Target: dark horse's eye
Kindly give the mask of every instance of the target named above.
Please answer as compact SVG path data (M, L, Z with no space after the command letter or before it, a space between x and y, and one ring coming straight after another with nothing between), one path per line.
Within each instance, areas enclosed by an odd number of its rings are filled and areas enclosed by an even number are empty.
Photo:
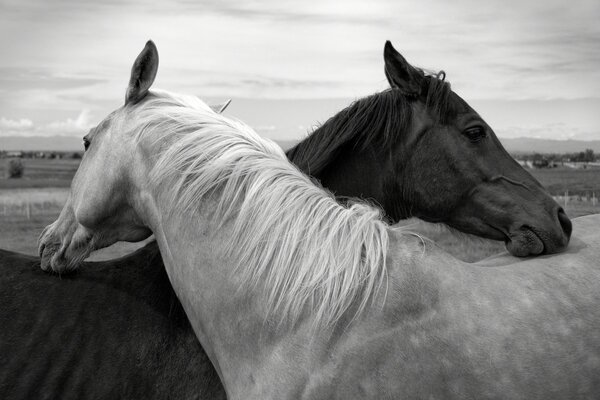
M476 143L480 141L484 138L486 137L486 133L482 126L475 126L477 127L472 127L465 130L464 133L471 142Z
M90 144L90 140L88 138L84 137L83 140L84 147L85 151L87 151Z

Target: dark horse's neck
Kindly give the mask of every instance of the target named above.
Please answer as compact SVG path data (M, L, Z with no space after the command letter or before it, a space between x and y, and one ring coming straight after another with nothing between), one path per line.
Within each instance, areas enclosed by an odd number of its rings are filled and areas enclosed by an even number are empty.
M403 176L403 148L400 142L410 124L412 117L412 110L406 97L396 90L389 90L358 100L328 120L308 137L287 152L288 159L304 172L314 177L339 198L360 198L371 202L385 209L387 218L394 222L411 216L409 198L403 199L402 194L391 188L396 188Z

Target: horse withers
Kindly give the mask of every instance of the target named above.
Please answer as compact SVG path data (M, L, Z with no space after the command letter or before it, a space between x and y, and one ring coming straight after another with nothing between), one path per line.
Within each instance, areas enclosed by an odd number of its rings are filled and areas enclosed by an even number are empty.
M152 65L142 65L133 70L127 105L110 116L90 135L90 147L73 182L71 197L58 221L48 229L40 241L44 267L60 272L75 268L83 254L97 245L107 245L111 240L137 238L150 229L155 233L171 280L196 333L216 367L230 398L371 398L415 396L433 398L492 398L503 396L529 398L587 398L598 391L599 338L595 334L600 322L597 255L597 236L587 237L567 254L494 267L465 264L408 233L388 228L374 208L356 203L343 207L288 163L280 149L245 126L215 113L195 98L148 90L154 77ZM144 62L155 63L155 49L150 43L140 59ZM102 171L105 158L111 159L111 172ZM506 175L486 183L515 179ZM126 189L123 196L113 195ZM569 268L561 267L569 259Z

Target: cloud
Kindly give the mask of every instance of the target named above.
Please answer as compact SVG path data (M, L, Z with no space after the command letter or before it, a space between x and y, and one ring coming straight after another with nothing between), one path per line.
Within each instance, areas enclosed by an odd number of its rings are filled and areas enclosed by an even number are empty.
M190 10L195 12L210 13L243 19L251 18L285 22L306 22L328 24L340 24L391 25L393 21L393 17L384 13L379 12L382 1L376 2L371 2L367 5L360 1L353 1L349 0L344 2L344 8L327 2L317 3L305 3L292 0L281 0L274 2L241 2L233 0L216 0L199 2L184 0L178 2L180 6L176 10Z
M4 117L0 117L0 131L12 131L17 132L29 130L33 127L33 122L28 119L20 119L18 120L8 119Z
M87 87L105 82L105 80L97 77L93 77L62 73L58 73L46 68L28 68L6 67L0 67L0 86L5 90L11 90L20 91L34 89L61 90L84 87Z
M9 0L0 7L0 47L6 49L0 68L0 89L14 91L33 88L64 92L68 88L83 88L91 97L109 93L105 79L115 82L126 82L126 72L146 39L152 36L161 51L161 66L158 79L166 82L165 78L193 81L201 74L219 72L211 82L199 84L192 88L196 93L266 98L355 97L383 88L381 49L385 39L391 39L414 65L446 70L450 79L467 98L568 98L597 97L600 92L600 57L596 50L600 32L595 26L600 12L598 0L573 2L524 0L509 7L502 1L459 0L451 3L435 0L408 2L395 0L298 2L290 0L269 1L185 0L147 4L139 0L99 2L90 0L20 1ZM182 66L189 67L181 76L177 75Z
M513 126L504 128L500 128L496 130L498 137L503 138L520 138L524 137L535 138L539 138L559 140L598 140L599 136L597 131L590 131L582 129L578 127L570 126L564 123L554 123L550 124L531 125L519 126Z
M16 120L0 117L0 137L3 136L83 136L94 124L91 118L91 114L89 110L83 109L76 118L68 118L64 120L54 121L46 124L36 125L31 119L22 119Z
M272 132L276 130L276 127L273 125L266 125L264 126L257 126L253 129L259 133L270 132Z
M75 135L84 133L94 125L91 121L91 114L89 110L85 109L80 112L77 118L73 119L69 118L63 121L55 121L48 124L42 128L50 135Z
M0 0L0 47L4 50L0 62L0 109L4 117L16 121L23 115L36 122L39 132L56 131L62 134L78 134L89 121L80 120L73 110L89 109L100 117L121 104L131 64L147 39L152 38L158 46L161 60L156 87L202 96L265 99L324 99L360 97L388 88L383 71L382 47L385 40L390 39L409 61L417 66L446 71L454 89L468 101L485 99L532 100L600 98L600 54L597 50L600 39L600 2L593 0L566 2L562 0L523 0L508 7L504 0L419 1L395 0L298 2L293 0L251 0L242 2L233 0L183 0L148 2L141 0L52 0ZM256 124L277 126L276 131L283 130L284 124L270 116ZM554 116L546 112L541 118L546 121ZM596 118L594 111L585 118ZM298 123L310 124L310 119Z
M93 0L54 0L50 2L39 0L28 0L14 1L8 0L4 4L0 3L0 11L14 15L31 13L49 15L53 17L60 17L77 15L84 17L92 13L96 16L109 15L127 10L142 13L155 13L175 15L204 14L212 14L218 17L229 17L243 19L256 19L287 22L291 21L302 22L313 21L323 23L381 24L382 22L391 23L394 17L378 12L383 1L367 4L359 0L346 0L343 8L325 0L320 3L304 3L293 0L261 1L213 0L178 0L166 2L155 2L151 4L142 0L115 0L98 2Z

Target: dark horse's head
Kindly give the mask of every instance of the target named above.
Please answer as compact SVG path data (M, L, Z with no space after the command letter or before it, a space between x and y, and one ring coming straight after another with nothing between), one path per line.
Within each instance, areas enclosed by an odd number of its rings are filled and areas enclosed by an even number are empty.
M490 127L467 103L451 90L444 73L429 75L411 65L387 42L384 49L385 71L391 89L357 101L329 120L306 140L288 152L289 158L303 170L319 178L324 185L335 192L369 199L381 205L393 222L412 216L433 222L443 222L461 231L497 240L504 240L509 251L515 256L524 256L555 253L566 249L571 233L571 222L563 210L537 181L507 153Z

